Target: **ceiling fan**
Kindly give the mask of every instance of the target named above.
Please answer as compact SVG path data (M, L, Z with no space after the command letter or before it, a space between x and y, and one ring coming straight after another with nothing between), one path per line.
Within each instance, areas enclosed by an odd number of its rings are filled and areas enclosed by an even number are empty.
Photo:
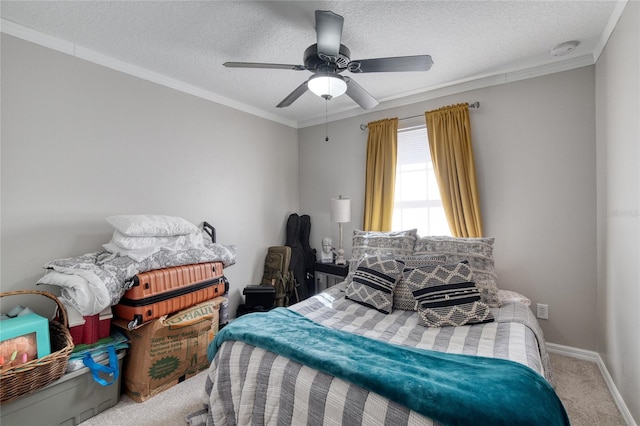
M422 71L428 71L434 63L429 55L424 55L355 60L350 59L350 50L345 46L341 44L341 40L344 18L334 12L316 10L315 14L317 43L310 46L304 52L304 65L297 65L243 62L224 62L224 67L241 68L280 69L300 71L306 70L311 71L313 75L282 100L276 107L280 108L289 106L308 90L327 100L341 95L345 93L364 109L370 109L378 105L378 101L361 86L349 77L339 75L346 70L355 73Z

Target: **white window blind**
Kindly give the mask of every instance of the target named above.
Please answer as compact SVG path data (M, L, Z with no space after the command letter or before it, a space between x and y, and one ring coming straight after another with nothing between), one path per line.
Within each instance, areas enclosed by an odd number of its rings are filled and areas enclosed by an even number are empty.
M429 150L426 126L421 126L398 131L398 143L395 194L392 230L396 231L417 228L419 236L436 235L451 235L444 212Z

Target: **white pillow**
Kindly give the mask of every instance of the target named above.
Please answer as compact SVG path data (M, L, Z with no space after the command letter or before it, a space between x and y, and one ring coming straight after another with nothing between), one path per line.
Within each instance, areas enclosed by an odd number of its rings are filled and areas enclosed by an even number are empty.
M500 299L503 304L509 302L517 302L522 303L528 306L531 304L531 300L525 296L517 292L508 290L499 289L498 294Z
M124 235L132 237L157 236L169 236L184 235L198 233L199 229L193 224L179 217L159 215L118 215L105 218L107 222L119 232Z
M172 236L135 236L133 237L125 235L116 230L113 235L110 242L122 248L132 250L143 249L155 247L167 247L178 250L186 250L192 248L202 248L204 245L204 240L201 232L192 234Z

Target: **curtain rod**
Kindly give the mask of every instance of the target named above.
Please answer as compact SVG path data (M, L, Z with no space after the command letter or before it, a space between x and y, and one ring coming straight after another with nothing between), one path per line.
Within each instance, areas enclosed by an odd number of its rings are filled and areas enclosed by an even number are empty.
M469 108L472 109L477 109L480 107L480 103L477 101L470 104L469 103ZM397 120L404 120L421 117L425 115L423 114L419 115L418 115L407 117L400 118ZM368 128L368 124L360 124L360 129L364 131Z

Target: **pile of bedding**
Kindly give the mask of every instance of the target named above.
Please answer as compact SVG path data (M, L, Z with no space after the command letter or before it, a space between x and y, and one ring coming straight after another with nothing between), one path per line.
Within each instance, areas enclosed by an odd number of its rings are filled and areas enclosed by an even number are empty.
M57 259L44 264L46 272L36 283L60 286L61 290L60 300L66 305L74 308L83 316L97 315L110 306L117 304L127 288L127 281L138 273L175 266L221 261L225 268L235 264L236 258L235 246L215 243L206 232L182 218L158 215L120 215L107 218L108 223L115 229L111 241L103 245L104 251L89 253L77 257Z

